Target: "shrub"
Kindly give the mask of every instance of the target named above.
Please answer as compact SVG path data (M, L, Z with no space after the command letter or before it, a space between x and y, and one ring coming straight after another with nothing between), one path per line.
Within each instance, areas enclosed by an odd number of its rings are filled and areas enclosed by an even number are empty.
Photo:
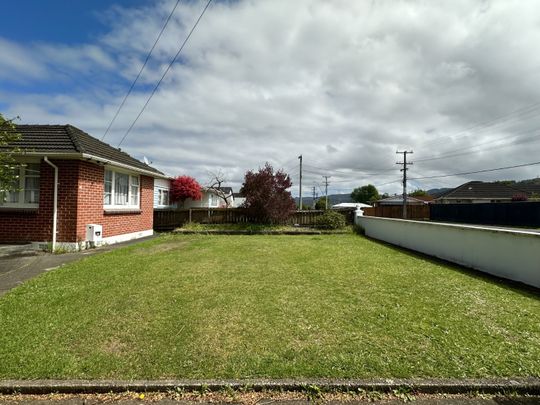
M346 222L344 216L338 212L329 210L320 216L316 218L315 223L315 228L326 229L341 229L346 226Z
M266 162L266 165L257 172L251 171L246 172L243 185L240 191L245 197L245 201L243 206L251 217L258 223L269 224L275 224L284 223L294 213L296 206L291 194L288 190L293 184L289 176L282 169L275 172L270 164Z

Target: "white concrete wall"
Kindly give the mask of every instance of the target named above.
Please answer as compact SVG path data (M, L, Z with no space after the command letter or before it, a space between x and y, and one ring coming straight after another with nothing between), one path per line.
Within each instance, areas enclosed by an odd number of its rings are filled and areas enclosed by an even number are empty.
M443 259L501 277L517 281L540 288L540 233L470 225L451 224L362 216L356 216L356 224L364 229L367 236Z

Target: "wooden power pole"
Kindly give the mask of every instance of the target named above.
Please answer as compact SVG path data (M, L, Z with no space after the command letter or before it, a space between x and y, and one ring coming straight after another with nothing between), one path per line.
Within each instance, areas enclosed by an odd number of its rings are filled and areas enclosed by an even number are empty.
M403 168L399 170L403 172L403 211L402 215L403 219L407 219L407 170L408 170L407 166L414 164L411 162L407 162L407 154L413 154L413 151L397 151L396 154L402 154L403 156L403 162L399 162L395 163L403 166Z
M299 179L299 209L301 210L303 209L302 200L302 156L301 154L298 158L300 162Z

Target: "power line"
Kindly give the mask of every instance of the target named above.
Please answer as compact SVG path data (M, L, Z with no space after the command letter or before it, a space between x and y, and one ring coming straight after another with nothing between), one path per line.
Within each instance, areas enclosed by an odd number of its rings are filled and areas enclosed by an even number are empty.
M180 1L181 0L177 0L173 8L169 14L156 39L147 55L145 60L143 64L136 77L132 83L128 91L124 97L116 112L114 116L110 122L106 130L101 139L103 141L108 133L119 114L125 103L127 99L131 93L135 85L140 77L148 62L153 51L161 37L177 7Z
M124 135L118 145L118 147L120 146L131 131L134 126L146 108L165 77L169 71L193 33L209 6L212 0L208 0L204 8L199 16L185 39L174 57L167 67L165 71L153 89L150 95L143 106L141 110Z
M439 144L442 140L451 137L455 137L459 135L463 134L461 137L470 135L472 130L481 131L490 127L494 126L499 125L508 121L514 120L520 116L529 114L540 108L540 102L537 102L513 111L509 113L484 122L480 122L457 132L457 133L442 136L427 142L422 143L422 146ZM516 114L518 116L512 116Z
M363 168L355 168L349 169L352 171L350 172L346 172L334 169L323 168L318 166L316 166L309 164L304 165L312 168L321 170L325 172L331 172L337 174L352 175L356 175L355 171L358 172L372 171L375 170L374 172L375 174L385 172L393 171L396 169L394 168L383 169Z
M417 162L423 162L436 160L473 154L491 150L500 149L508 147L517 146L526 143L539 141L540 139L539 134L534 135L529 137L521 138L515 138L511 139L508 136L492 140L490 140L474 145L466 147L460 148L447 152L448 154L428 156L427 158L419 159L414 160ZM507 144L499 145L495 145L491 147L478 150L462 152L459 151L474 148L476 148L483 145L498 142L505 140L516 141L516 142ZM517 134L524 134L532 132L538 131L538 129L531 130L519 133Z
M411 180L428 179L449 177L466 175L490 172L504 170L525 167L529 166L540 165L540 161L536 162L529 163L510 166L474 171L457 173L453 174L438 175L432 176L427 176L412 178L409 179Z

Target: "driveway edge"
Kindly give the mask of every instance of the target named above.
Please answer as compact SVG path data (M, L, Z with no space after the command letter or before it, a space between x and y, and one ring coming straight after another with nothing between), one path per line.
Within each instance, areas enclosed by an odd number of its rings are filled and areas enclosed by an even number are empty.
M0 381L0 394L41 394L64 393L68 394L95 393L142 392L166 392L178 390L191 391L218 391L228 389L255 391L307 391L313 386L322 391L357 392L363 390L367 391L390 392L401 389L407 389L413 392L429 394L465 394L470 393L540 395L540 378L526 378L504 379L499 379L319 379L263 379L229 380L138 380L131 381L111 380L4 380Z

